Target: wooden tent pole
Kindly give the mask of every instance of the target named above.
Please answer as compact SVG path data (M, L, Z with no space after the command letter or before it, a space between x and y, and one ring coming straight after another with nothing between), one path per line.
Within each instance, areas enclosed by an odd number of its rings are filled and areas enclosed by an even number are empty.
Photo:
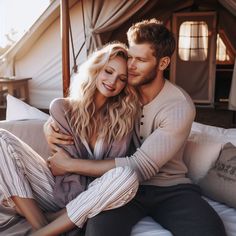
M63 96L66 97L67 95L70 83L70 64L69 45L69 9L68 0L60 0L60 14L61 30L62 50L62 68L63 88Z

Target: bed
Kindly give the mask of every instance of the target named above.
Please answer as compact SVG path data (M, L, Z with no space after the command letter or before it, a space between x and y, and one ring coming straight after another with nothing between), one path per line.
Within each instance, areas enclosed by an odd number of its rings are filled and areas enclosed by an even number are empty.
M230 142L236 146L236 129L225 129L201 124L194 122L192 128L190 136L185 148L186 163L188 166L190 171L189 176L195 180L201 175L205 175L212 164L216 160L219 155L220 149L224 143ZM48 157L49 151L42 129L45 120L35 120L7 121L0 121L0 127L9 130L28 144L43 157ZM0 207L0 235L5 236L6 230L7 227L9 236L28 235L30 231L30 226L23 218L15 217L10 209ZM226 204L218 202L206 197L204 197L217 212L222 219L224 223L228 236L236 236L236 211L234 207L230 207ZM171 236L172 234L155 222L149 217L145 217L136 225L134 227L130 236ZM203 159L199 159L199 156L205 153L208 158ZM35 138L35 134L37 134L37 138ZM212 161L205 161L210 159Z

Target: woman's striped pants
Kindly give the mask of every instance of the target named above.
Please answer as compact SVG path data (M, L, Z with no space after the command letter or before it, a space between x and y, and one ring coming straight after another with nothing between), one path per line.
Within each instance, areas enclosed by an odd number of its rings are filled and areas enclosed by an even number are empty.
M26 144L8 131L0 129L0 190L4 195L4 197L10 201L11 196L18 196L18 197L35 199L43 211L57 211L59 208L54 201L53 192L54 182L54 178L44 159L41 157ZM79 195L66 206L68 216L73 223L78 227L82 227L86 220L96 215L102 211L117 208L124 205L134 197L138 188L138 179L136 173L128 167L118 167L107 172L102 176L96 179L89 185L87 190L83 192Z

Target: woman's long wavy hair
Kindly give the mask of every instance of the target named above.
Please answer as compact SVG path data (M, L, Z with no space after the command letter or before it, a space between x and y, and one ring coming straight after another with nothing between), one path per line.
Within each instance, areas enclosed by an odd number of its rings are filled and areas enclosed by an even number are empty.
M103 48L94 52L85 63L81 65L78 75L71 84L69 96L70 106L69 112L71 125L79 137L88 141L94 134L95 131L98 136L104 138L109 143L114 140L121 140L126 135L130 133L133 128L135 117L139 111L139 104L137 95L133 87L131 87L127 84L121 92L116 96L108 98L106 102L97 114L95 114L95 94L97 90L96 85L96 78L100 72L108 62L110 60L118 56L124 58L127 62L127 48L123 43L115 42L104 46Z

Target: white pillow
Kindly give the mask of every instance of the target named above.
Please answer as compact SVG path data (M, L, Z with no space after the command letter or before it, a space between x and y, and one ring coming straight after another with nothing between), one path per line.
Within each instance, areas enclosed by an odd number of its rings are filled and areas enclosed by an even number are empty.
M192 139L192 137L197 135L199 140L201 139L201 142L219 142L223 144L226 144L227 142L231 142L232 144L236 146L236 130L235 128L231 128L227 129L213 126L203 124L195 122L194 121L191 130L190 136Z
M195 139L191 139L187 141L184 152L184 160L188 168L188 176L194 183L198 183L198 181L206 175L208 171L213 165L217 159L220 153L222 147L222 143L220 142L206 142L202 141L195 137Z
M39 120L47 120L49 117L49 115L41 111L40 110L29 105L19 99L16 98L8 94L7 97L6 121L17 120L36 119Z

